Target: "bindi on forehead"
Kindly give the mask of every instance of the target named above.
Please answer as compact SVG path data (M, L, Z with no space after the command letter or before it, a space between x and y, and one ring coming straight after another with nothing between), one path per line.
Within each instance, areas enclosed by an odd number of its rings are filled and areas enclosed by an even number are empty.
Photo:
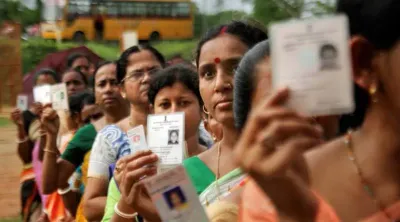
M211 63L218 64L225 60L235 57L242 57L248 49L247 45L240 41L240 39L232 35L226 33L219 36L205 43L202 47L200 52L199 63L199 67L202 65Z

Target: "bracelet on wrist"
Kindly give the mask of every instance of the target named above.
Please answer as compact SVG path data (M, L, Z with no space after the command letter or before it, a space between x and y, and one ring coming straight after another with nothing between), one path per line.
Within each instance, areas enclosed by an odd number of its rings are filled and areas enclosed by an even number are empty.
M118 204L119 203L115 204L114 208L114 212L119 216L125 219L133 219L137 217L138 215L138 213L136 212L132 214L128 214L121 212L118 208Z
M67 188L63 189L59 189L57 190L58 194L62 196L63 195L64 195L69 192L71 191L71 187L69 185Z
M16 141L17 144L21 144L27 142L29 139L26 135L25 138L21 139L22 140L18 139Z
M59 155L58 152L48 149L44 149L43 151L45 152L54 154L58 156Z

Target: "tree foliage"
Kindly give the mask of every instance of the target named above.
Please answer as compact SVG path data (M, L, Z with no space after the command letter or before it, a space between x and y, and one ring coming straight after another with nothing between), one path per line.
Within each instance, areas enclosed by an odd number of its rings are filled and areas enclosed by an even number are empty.
M272 22L292 18L299 18L305 16L312 16L335 12L335 0L242 0L243 3L253 3L253 16L258 20L263 23L267 25Z
M0 0L0 23L3 21L12 21L21 23L22 27L25 27L30 25L39 23L41 18L41 13L42 3L40 0L36 0L38 5L37 9L33 10L30 9L25 6L18 0Z

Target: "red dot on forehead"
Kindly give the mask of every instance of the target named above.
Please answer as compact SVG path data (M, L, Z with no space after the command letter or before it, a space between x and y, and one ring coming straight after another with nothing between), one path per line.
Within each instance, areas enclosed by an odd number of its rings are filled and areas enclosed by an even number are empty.
M217 57L217 58L214 59L214 62L218 64L219 63L221 62L221 59Z

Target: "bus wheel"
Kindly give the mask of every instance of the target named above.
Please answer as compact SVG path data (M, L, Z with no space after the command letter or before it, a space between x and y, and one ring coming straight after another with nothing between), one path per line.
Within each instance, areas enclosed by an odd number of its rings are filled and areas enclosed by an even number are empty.
M86 40L85 34L83 33L84 32L78 31L74 33L73 37L73 41L80 43L84 43Z
M153 31L149 37L149 41L154 42L158 41L160 40L160 36L159 32L155 31L154 32Z

